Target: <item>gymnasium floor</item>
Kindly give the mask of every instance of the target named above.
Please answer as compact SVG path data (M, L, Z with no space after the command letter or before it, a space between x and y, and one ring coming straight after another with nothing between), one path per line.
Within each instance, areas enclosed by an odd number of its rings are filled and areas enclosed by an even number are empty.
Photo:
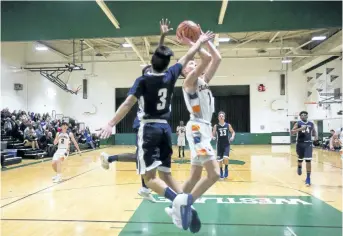
M77 155L69 158L64 167L64 182L54 185L51 180L52 174L50 162L42 162L8 170L2 172L1 206L2 214L1 230L3 235L10 236L63 236L80 235L84 236L107 235L133 236L142 235L156 236L161 235L171 236L180 235L191 235L176 228L164 212L164 208L168 205L164 198L156 197L159 203L144 202L137 194L141 179L136 175L134 163L115 163L109 172L99 168L98 154L103 151L115 153L135 151L133 147L122 147L118 146L86 153L81 157ZM304 184L305 175L299 177L296 173L297 160L294 146L232 146L231 156L230 175L228 180L218 182L195 204L204 225L198 235L263 236L309 236L324 235L331 236L342 235L342 166L339 154L315 149L313 163L312 186L308 188ZM189 163L180 164L176 157L176 161L173 165L173 175L181 182L189 175Z

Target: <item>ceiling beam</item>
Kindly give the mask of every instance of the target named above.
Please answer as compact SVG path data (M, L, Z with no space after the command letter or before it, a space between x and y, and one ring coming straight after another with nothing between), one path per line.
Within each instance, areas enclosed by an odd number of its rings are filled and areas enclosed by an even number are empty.
M165 41L166 41L176 46L181 47L182 47L182 45L176 41L171 39L167 37L165 37Z
M339 31L339 32L327 39L323 42L311 50L311 53L316 54L328 53L326 54L334 53L341 53L342 51L342 31ZM317 62L316 58L302 58L304 59L299 59L293 60L292 65L292 70L294 71L300 69L306 69L306 67L310 67L313 63L317 63ZM317 58L322 61L326 60L329 56L328 54L326 57Z
M51 52L55 53L55 54L67 59L71 59L68 57L69 56L55 49L50 46L49 46L43 42L41 41L37 41L37 43L42 45L48 48Z
M150 44L147 37L142 38L144 39L145 46L147 57L149 57L150 53Z
M225 15L228 3L228 0L222 0L222 3L220 11L218 20L218 24L221 25L223 24L223 22Z
M99 41L103 41L102 42L116 46L118 46L119 48L120 44L118 43L116 43L109 40L99 38L95 40Z
M100 8L101 8L108 18L112 23L115 27L116 29L120 29L120 27L119 23L112 13L103 0L96 0L96 1Z
M270 39L269 43L272 43L275 39L280 33L280 31L278 31L278 33L277 31L271 39Z
M141 61L145 64L146 64L146 63L143 57L135 45L133 44L131 39L127 38L125 38L125 41L129 44L130 44L133 50Z
M275 39L275 41L279 41L283 40L297 37L310 34L321 31L323 31L323 29L318 29L320 30L316 30L306 31L296 32L292 34L288 35L282 37L282 39L280 38Z
M292 53L293 51L293 53L305 46L311 43L313 41L311 40L308 41L299 46L295 48L292 48L291 51L287 52L286 55L288 55ZM295 54L297 54L296 52Z
M283 54L279 55L256 55L255 53L255 55L229 56L222 55L223 60L224 59L264 59L283 58L287 55ZM336 55L340 55L340 53L325 53L321 54L304 54L292 55L286 57L294 58L300 57L299 58L303 57L307 57L309 58L321 56L325 55L332 56ZM134 62L138 62L141 60L135 59L124 59L126 60L120 59L116 59L118 60L94 60L84 61L83 63L104 62L108 63L111 62L128 62L126 61ZM25 66L42 65L61 64L65 64L65 61L61 61L57 62L31 62L26 64Z
M214 46L217 47L219 46L219 34L215 34L214 42Z
M108 18L112 23L116 29L120 29L119 23L107 6L103 0L96 0L96 1L100 8L101 8ZM133 50L137 55L140 60L145 64L147 64L146 63L143 58L136 46L132 43L131 39L127 38L125 38L125 41L129 44L130 44Z
M241 43L235 46L234 48L237 48L242 46L250 42L263 36L268 32L261 32L263 33L259 33L253 37L248 40Z

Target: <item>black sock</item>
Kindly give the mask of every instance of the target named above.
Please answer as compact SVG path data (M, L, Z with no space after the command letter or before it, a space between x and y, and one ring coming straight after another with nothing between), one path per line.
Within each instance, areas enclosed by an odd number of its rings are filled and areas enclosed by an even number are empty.
M179 157L181 157L181 146L179 146Z
M118 155L112 155L114 156L109 156L108 158L108 162L111 163L115 161L118 161Z
M146 185L143 177L141 177L142 185L142 187L147 188L148 188Z
M185 157L184 150L184 146L182 146L182 151L183 157Z

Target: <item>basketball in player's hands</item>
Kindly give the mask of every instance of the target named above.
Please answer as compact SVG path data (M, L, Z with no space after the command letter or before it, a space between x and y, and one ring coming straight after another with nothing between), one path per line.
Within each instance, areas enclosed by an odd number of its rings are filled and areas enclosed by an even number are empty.
M198 24L188 20L189 21L184 21L180 23L176 31L176 37L179 42L183 44L184 44L188 43L184 40L184 38L188 38L190 41L195 42L198 40L201 34L201 29Z

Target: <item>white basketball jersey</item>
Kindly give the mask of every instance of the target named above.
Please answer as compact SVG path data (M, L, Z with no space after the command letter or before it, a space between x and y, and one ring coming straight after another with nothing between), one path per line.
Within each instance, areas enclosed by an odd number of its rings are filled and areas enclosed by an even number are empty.
M68 149L70 141L69 135L66 133L60 133L58 134L59 136L58 149Z
M179 138L184 138L185 136L185 134L186 130L184 126L178 126L177 129L177 133Z
M194 118L201 119L208 122L211 122L212 116L214 112L214 98L208 84L202 79L198 78L197 83L197 88L195 93L191 94L187 93L183 88L183 91L184 97L187 108L191 115L191 119Z

